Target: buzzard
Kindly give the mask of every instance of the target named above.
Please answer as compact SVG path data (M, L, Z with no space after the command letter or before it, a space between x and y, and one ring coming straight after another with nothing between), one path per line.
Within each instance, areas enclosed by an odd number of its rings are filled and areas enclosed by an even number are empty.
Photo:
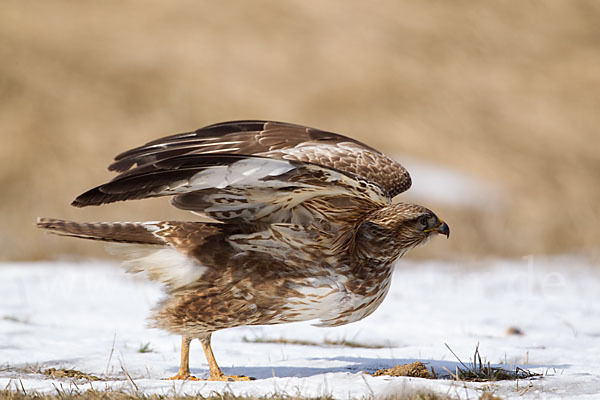
M449 227L430 210L419 205L392 202L392 198L411 187L410 174L398 163L368 145L338 134L282 122L248 120L221 123L156 140L118 155L108 169L120 173L115 178L80 195L71 204L77 207L95 206L113 202L170 195L172 206L211 218L212 222L155 221L151 222L78 223L46 218L38 219L38 226L60 235L118 243L125 258L124 266L131 272L145 272L149 278L165 283L166 297L154 309L152 325L182 336L180 371L172 379L195 379L189 371L189 345L194 338L200 339L208 361L211 380L249 380L243 376L226 376L220 371L211 348L211 334L218 330L237 326L276 324L319 319L318 326L335 326L357 321L369 315L381 304L389 289L394 262L408 250L427 241L434 233L449 236Z

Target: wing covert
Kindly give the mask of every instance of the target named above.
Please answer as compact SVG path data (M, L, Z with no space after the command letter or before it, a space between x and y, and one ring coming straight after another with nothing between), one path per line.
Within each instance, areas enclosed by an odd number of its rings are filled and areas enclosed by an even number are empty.
M304 126L272 121L256 121L251 120L227 122L211 125L193 132L178 134L156 140L118 155L109 167L112 171L123 172L172 158L188 154L222 155L229 154L252 155L276 159L306 162L340 170L377 185L385 191L390 198L410 188L411 180L409 173L398 163L376 150L358 141L341 135Z
M94 188L79 196L72 204L78 207L104 204L119 201L164 196L173 196L171 202L175 207L203 214L224 222L252 223L257 222L306 224L333 219L337 222L344 223L390 202L388 195L379 186L343 171L300 161L231 154L220 155L206 154L187 154L166 159L129 170L107 183Z

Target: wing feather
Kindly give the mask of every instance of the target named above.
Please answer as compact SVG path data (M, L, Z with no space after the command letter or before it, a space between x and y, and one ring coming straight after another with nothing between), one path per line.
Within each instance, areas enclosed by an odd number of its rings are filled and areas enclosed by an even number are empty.
M411 184L410 176L403 167L380 152L356 140L337 134L303 126L271 121L233 121L208 126L193 132L178 134L159 139L119 154L108 169L121 173L109 182L92 189L76 198L72 205L79 207L104 204L119 201L172 195L171 203L176 207L205 215L223 222L246 223L258 222L324 226L330 224L352 226L362 215L389 203L394 196L408 189Z
M377 185L346 172L314 164L299 161L230 154L226 155L186 154L139 167L125 172L111 181L90 190L76 198L72 205L79 207L109 203L117 201L163 196L173 196L172 203L175 207L203 214L220 221L244 223L254 222L307 224L330 220L334 212L336 222L341 224L355 221L357 216L389 203L390 199L387 193ZM341 199L349 199L345 207L339 207Z
M356 140L337 134L299 125L270 121L233 121L208 126L193 132L178 134L156 140L118 155L109 167L111 171L122 172L188 154L207 154L222 155L229 154L252 155L276 159L307 162L342 171L375 184L382 188L391 198L411 187L410 175L401 165L378 151Z

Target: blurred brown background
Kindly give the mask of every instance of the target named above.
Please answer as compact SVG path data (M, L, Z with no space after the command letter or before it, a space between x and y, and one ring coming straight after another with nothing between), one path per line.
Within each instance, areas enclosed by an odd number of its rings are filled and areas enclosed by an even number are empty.
M156 138L228 119L272 119L304 124L349 135L393 155L406 155L492 184L503 193L500 205L486 208L424 201L449 222L453 235L414 252L415 257L443 257L520 256L545 253L577 253L599 258L600 238L600 3L587 1L490 2L452 1L218 1L40 1L4 0L0 6L0 180L0 258L6 260L52 259L66 255L105 256L102 244L46 235L33 227L36 216L48 216L79 220L143 220L192 218L189 214L167 207L166 198L76 210L68 205L76 195L113 177L104 169L116 153Z

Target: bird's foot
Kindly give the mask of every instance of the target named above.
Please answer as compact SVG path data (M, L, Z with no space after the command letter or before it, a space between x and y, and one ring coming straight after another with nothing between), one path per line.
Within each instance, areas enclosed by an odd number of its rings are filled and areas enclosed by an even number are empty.
M189 374L189 372L187 373L182 373L180 370L175 376L167 378L164 379L167 380L186 380L195 381L199 381L201 380Z
M236 376L234 375L230 376L222 374L218 375L212 375L207 379L210 381L226 381L230 382L235 381L248 381L255 380L255 378L244 376Z

